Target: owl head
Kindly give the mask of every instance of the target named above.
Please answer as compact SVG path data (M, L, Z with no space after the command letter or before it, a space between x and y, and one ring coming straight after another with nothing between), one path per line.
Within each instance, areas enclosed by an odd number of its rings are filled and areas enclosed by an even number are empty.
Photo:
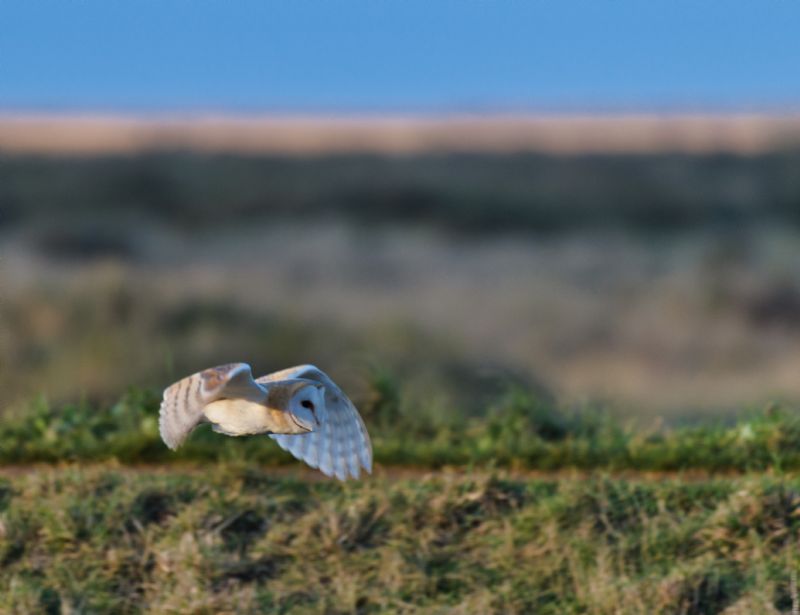
M313 431L317 429L325 419L326 413L324 391L324 386L320 383L308 381L299 384L293 390L288 403L287 411L293 421L304 430Z

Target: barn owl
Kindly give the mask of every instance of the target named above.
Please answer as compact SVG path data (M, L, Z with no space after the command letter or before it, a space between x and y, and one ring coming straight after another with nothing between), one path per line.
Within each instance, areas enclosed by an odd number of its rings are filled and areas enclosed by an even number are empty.
M199 424L209 422L215 432L231 436L266 433L292 455L328 475L344 480L351 476L358 479L362 467L370 473L372 465L372 447L366 428L354 405L325 373L311 365L298 366L254 379L249 364L235 363L207 369L187 377L169 386L164 392L159 415L159 428L162 439L170 449L176 450Z

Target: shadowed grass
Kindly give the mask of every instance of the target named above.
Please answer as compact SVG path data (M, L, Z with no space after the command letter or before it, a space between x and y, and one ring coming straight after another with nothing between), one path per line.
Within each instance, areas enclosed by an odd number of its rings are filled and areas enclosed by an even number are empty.
M800 536L800 482L796 479L751 476L690 481L623 481L605 477L517 480L501 476L436 474L412 480L372 479L358 483L308 482L287 478L273 478L255 466L220 464L200 474L131 471L116 467L41 469L0 480L6 494L0 517L0 609L4 612L188 612L368 613L385 612L527 613L768 613L791 608L790 572L798 566L797 541Z

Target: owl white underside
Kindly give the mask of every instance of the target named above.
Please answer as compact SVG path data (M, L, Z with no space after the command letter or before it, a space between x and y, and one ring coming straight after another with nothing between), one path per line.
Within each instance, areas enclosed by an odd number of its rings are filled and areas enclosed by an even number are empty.
M267 420L265 416L266 410L262 404L243 399L221 399L205 405L204 412L206 419L212 423L216 432L226 435L234 436L252 435L262 433Z

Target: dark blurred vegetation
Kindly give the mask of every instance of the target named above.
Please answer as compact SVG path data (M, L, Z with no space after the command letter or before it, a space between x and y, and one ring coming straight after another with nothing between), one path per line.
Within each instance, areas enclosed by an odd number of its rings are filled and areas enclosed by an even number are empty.
M530 154L498 155L472 154L395 157L343 155L320 157L280 157L164 153L135 156L71 158L3 156L0 160L0 224L8 226L36 219L67 220L75 245L59 234L43 238L45 248L57 252L84 251L87 256L105 253L124 255L134 249L123 238L99 238L78 221L98 225L133 215L163 221L186 230L250 224L263 218L271 222L285 218L343 216L358 224L399 223L430 225L445 231L483 234L496 231L554 232L584 227L666 231L708 226L723 227L767 222L800 225L800 149L750 156L727 154L701 155L678 154L557 156Z

